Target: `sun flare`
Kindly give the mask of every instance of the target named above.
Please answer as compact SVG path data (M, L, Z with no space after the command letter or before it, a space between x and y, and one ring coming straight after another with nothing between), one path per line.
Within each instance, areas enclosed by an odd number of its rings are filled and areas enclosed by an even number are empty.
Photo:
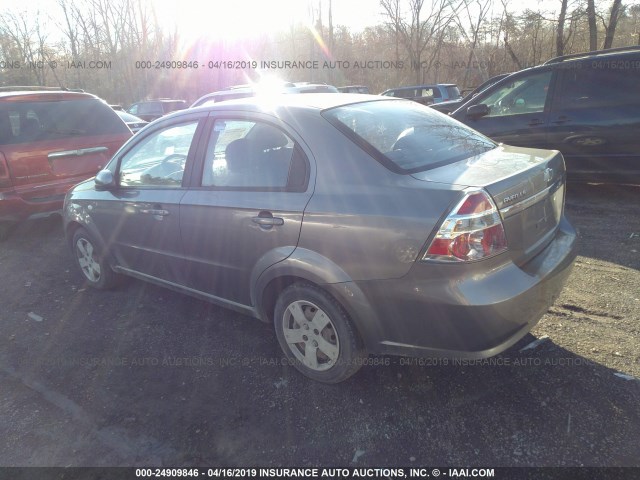
M269 1L251 0L242 0L235 2L230 2L199 0L184 0L171 6L164 4L167 14L175 20L181 36L197 38L207 37L232 41L251 38L273 34L287 29L299 19L304 18L305 8L305 2L298 0L273 0Z

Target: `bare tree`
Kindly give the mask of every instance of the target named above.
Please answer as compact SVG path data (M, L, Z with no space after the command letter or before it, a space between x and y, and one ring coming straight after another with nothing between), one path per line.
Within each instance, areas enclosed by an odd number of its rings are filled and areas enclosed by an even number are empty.
M47 43L48 30L45 17L39 10L32 12L23 12L17 13L9 11L0 14L0 29L7 37L11 39L27 69L35 78L37 85L45 85L46 81L48 65L47 60L49 53L49 47Z
M515 21L512 14L508 10L508 0L502 0L503 9L504 15L503 13L502 30L504 31L504 35L503 39L506 50L512 62L516 64L516 65L519 70L523 68L521 62L514 51L510 42L509 37L515 29Z
M463 0L462 2L466 16L465 22L461 20L459 13L455 15L457 26L465 39L469 45L469 52L462 84L463 86L467 86L468 79L473 58L476 57L476 48L479 42L479 34L481 27L484 22L492 4L492 0L475 0L476 11L472 13L470 6L472 2L469 0ZM483 81L487 79L487 76L483 71L482 76ZM465 23L471 31L467 33L467 28ZM483 63L479 62L480 66Z
M402 21L402 17L400 4L400 0L382 0L381 5L388 17L387 26L393 33L394 41L394 52L395 54L394 59L396 63L400 61L400 49L401 35L400 33ZM396 75L396 81L397 83L399 73L397 70Z
M596 17L595 4L594 0L587 0L587 14L589 30L589 51L593 51L597 50L597 28Z
M612 5L610 11L609 19L609 23L605 25L605 37L603 45L603 49L608 49L612 47L614 37L621 11L621 0L613 0Z
M565 44L564 31L567 9L568 0L561 0L561 7L559 16L558 21L556 37L556 55L560 56L564 55L564 46Z
M416 82L421 83L424 74L428 73L439 52L448 25L452 22L458 7L452 7L450 0L431 0L430 8L425 13L425 6L426 0L408 0L410 18L407 22L403 17L398 17L397 2L393 0L380 0L380 4L386 14L395 24L398 34L408 53L411 65L416 73ZM424 59L424 53L429 53L428 58Z

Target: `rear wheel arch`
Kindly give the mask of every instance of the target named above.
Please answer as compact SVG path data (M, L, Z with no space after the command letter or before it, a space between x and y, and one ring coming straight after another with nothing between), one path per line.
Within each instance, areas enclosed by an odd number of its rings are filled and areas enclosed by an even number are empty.
M258 310L260 314L260 319L266 323L273 323L274 319L274 310L279 296L284 290L295 283L309 282L305 278L292 275L285 275L283 276L275 277L263 288L260 297L260 301L258 305Z
M309 250L298 247L295 252L288 258L271 266L260 274L252 284L252 304L255 308L257 318L266 323L273 323L275 305L279 296L286 288L295 283L306 283L317 287L323 290L333 298L345 310L367 349L374 349L378 342L375 332L381 330L381 320L366 295L354 281L337 265L325 257ZM298 264L303 264L307 268L301 269Z
M356 325L342 303L325 288L301 279L291 283L278 294L274 309L273 322L278 341L290 364L306 376L315 380L326 383L337 383L347 379L359 370L368 355L363 339Z

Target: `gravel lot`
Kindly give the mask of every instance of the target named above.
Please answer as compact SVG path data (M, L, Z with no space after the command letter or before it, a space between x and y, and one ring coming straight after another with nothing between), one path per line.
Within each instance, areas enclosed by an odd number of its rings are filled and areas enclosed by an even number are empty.
M353 466L640 466L640 203L640 187L569 185L566 214L580 232L580 255L563 294L530 335L488 364L465 365L421 364L398 358L378 357L347 382L330 387L307 380L291 368L280 364L282 357L272 329L252 319L182 295L133 280L112 292L97 292L84 287L65 246L59 221L25 222L0 248L0 465L5 466Z

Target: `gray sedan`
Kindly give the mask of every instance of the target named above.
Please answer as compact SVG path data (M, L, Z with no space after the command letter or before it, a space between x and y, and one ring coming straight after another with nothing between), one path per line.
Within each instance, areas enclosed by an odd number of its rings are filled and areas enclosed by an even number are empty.
M498 354L526 335L558 296L576 255L576 232L564 217L565 167L560 152L501 146L464 125L429 108L410 101L355 94L311 94L242 99L176 113L159 120L126 143L97 177L76 186L66 197L64 211L66 234L77 264L87 284L99 288L113 287L121 275L129 275L225 306L274 325L277 338L290 364L312 379L335 384L354 374L370 354L379 354L476 359Z

